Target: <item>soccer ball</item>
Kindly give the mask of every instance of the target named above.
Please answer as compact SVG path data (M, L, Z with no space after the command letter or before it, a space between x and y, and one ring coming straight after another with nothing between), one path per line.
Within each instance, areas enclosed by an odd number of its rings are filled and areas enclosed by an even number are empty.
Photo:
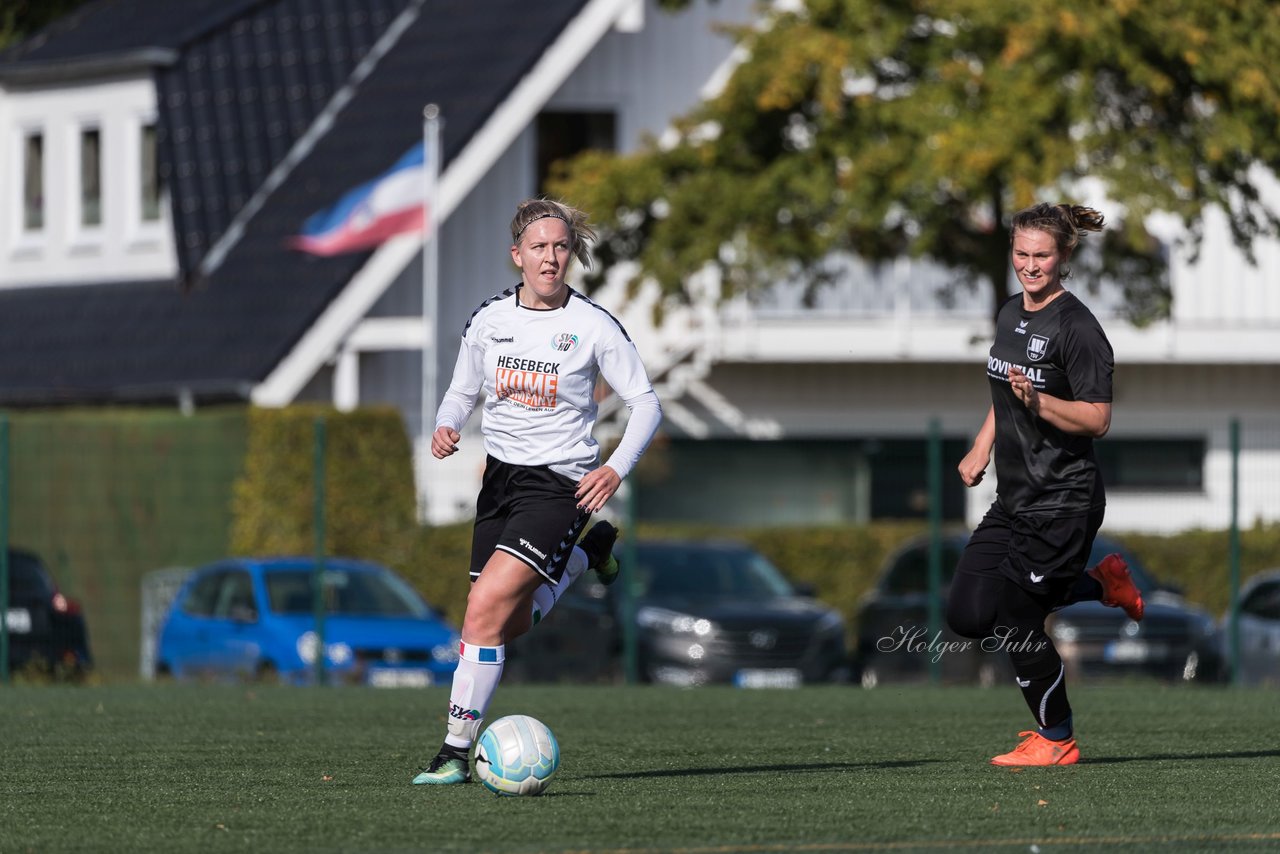
M476 775L485 787L496 794L508 796L538 795L548 786L559 764L560 752L556 738L546 725L527 715L512 715L497 719L485 730L478 741L475 759Z

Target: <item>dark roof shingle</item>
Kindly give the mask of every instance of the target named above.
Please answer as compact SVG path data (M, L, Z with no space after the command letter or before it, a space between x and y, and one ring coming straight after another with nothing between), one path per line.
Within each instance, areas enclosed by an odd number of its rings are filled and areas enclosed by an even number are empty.
M381 173L421 137L423 105L438 103L443 117L443 162L447 167L588 0L429 0L415 21L357 90L354 100L336 115L335 123L247 223L247 229L212 274L185 294L176 282L84 285L0 291L0 403L19 404L172 398L184 387L204 396L243 396L278 364L365 261L367 253L316 259L287 249L285 243L309 214L333 202L346 190ZM275 162L279 156L265 128L277 111L259 106L257 119L238 119L239 142L222 127L218 109L189 112L190 119L166 118L172 128L185 127L193 136L189 174L171 183L173 205L184 210L185 241L194 233L206 248L225 225L226 211L262 182L208 173L225 168L228 150L247 161L251 156ZM216 42L239 56L233 23L202 35L188 50L201 57ZM266 15L270 6L335 5L314 0L279 0L239 5L256 15ZM199 196L209 191L229 200L210 209ZM208 91L237 91L229 69L227 87L208 86ZM142 0L117 0L122 7L145 5ZM342 38L325 39L325 45L342 44ZM311 100L304 109L315 110L320 102ZM336 0L346 6L363 0ZM369 8L387 3L367 0Z

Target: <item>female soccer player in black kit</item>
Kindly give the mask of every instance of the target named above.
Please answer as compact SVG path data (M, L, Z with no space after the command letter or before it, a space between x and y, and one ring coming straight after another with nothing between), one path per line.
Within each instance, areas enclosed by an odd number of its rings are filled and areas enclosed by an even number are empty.
M601 509L639 459L659 426L662 410L632 340L614 316L569 286L565 278L573 258L588 262L586 241L595 236L583 213L553 200L537 199L521 203L511 224L511 258L522 274L519 283L479 305L464 328L454 375L437 415L431 446L433 455L442 459L456 452L463 426L483 393L482 433L487 457L474 526L470 573L472 582L462 627L459 664L453 678L445 739L439 752L413 783L433 785L465 784L470 778L469 753L502 675L506 643L531 628L587 568L595 570L606 585L615 580L620 569L612 551L618 529L601 520L575 545L591 514ZM593 432L597 414L596 377L602 377L631 410L623 436L602 466Z
M1023 290L1000 307L986 369L993 403L973 445L958 467L962 481L971 488L981 480L994 452L998 486L996 499L973 533L958 564L947 602L947 622L961 637L998 638L1010 654L1017 681L1038 726L1014 750L990 760L995 765L1066 765L1079 760L1065 684L1064 664L1044 628L1048 613L1073 602L1093 599L1124 610L1135 620L1141 619L1144 605L1123 561L1113 554L1086 572L1086 562L1105 511L1105 494L1092 444L1108 432L1111 419L1113 353L1101 326L1086 306L1062 285L1071 273L1067 265L1083 232L1102 230L1103 214L1084 206L1040 204L1015 214L1011 228L1011 262Z

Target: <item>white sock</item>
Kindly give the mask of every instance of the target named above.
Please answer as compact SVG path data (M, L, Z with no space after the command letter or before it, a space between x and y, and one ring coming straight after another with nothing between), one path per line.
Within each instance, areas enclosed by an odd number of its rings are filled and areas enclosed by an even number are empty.
M547 616L563 594L587 569L588 559L586 553L579 546L574 546L567 561L565 569L559 582L553 586L548 584L541 585L534 592L532 609L533 625L535 625Z
M488 708L499 684L505 659L505 645L486 647L459 642L460 659L453 678L445 744L462 749L469 748L475 740Z

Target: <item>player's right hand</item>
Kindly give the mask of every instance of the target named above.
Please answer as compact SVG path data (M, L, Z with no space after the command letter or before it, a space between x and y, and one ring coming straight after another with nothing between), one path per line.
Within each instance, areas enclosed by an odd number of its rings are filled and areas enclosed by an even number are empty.
M442 459L458 451L457 444L460 439L460 432L448 427L440 427L433 433L431 441L431 452L438 459Z
M985 453L977 448L972 448L962 460L958 467L959 474L966 487L973 487L982 481L990 458L989 452Z

